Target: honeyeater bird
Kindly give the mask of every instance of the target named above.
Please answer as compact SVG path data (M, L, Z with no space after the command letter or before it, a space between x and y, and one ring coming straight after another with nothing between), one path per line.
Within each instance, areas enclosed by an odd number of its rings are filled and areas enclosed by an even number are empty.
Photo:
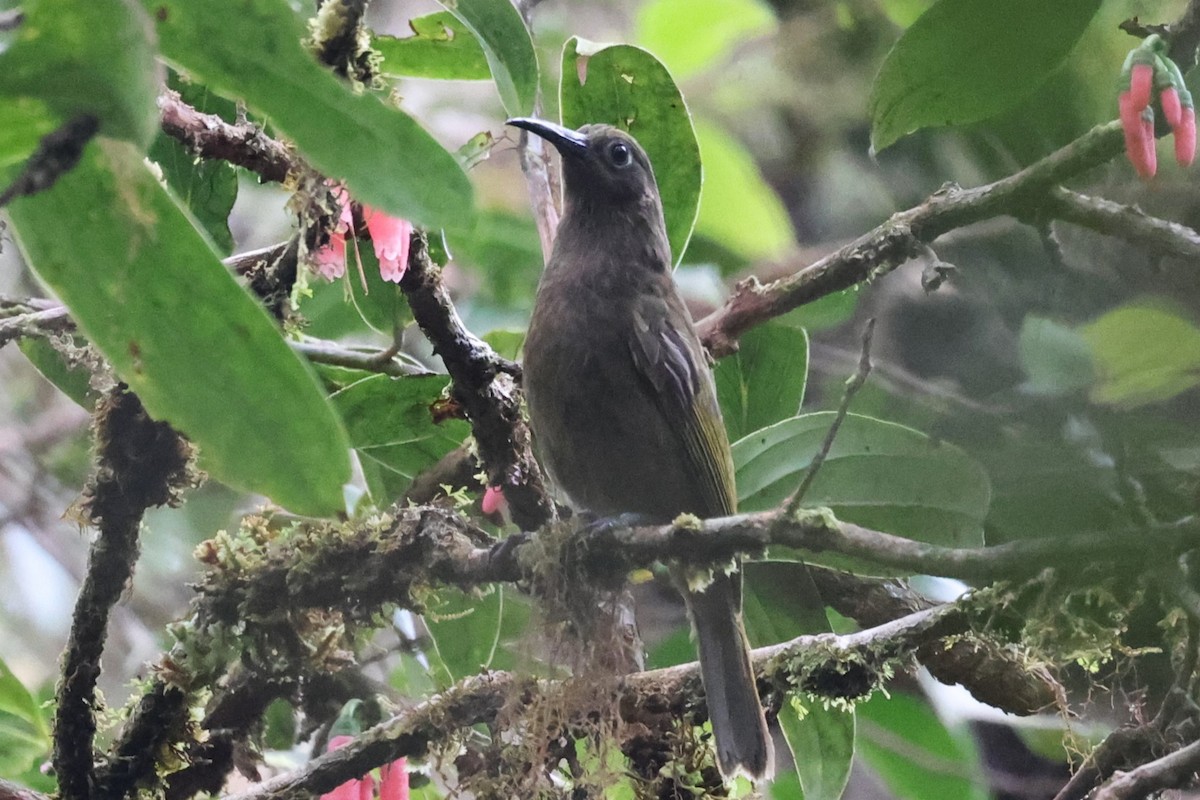
M587 125L576 131L538 119L518 117L507 122L550 141L562 156L565 206L549 260L540 281L524 348L524 386L537 450L551 478L575 506L602 516L634 515L648 522L667 523L684 512L706 518L734 514L736 501L731 453L706 356L672 276L672 260L659 193L649 158L632 136L610 125ZM708 581L677 567L671 570L686 600L697 639L702 677L721 771L727 778L739 772L758 778L771 772L772 749L755 683L741 612L741 573L716 569Z

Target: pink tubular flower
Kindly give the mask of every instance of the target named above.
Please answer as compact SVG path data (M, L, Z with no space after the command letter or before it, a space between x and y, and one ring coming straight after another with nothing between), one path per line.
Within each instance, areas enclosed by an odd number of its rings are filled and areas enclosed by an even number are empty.
M481 502L481 507L484 514L491 515L502 511L506 508L507 504L502 488L497 486L489 486L486 489Z
M1173 86L1167 86L1161 90L1159 98L1164 117L1170 127L1174 130L1179 126L1182 116L1182 108L1179 94Z
M1130 92L1132 105L1139 111L1147 107L1150 103L1154 79L1154 68L1150 63L1133 64L1130 71Z
M410 239L414 227L409 221L389 215L364 205L363 210L365 222L371 237L376 255L380 263L381 276L386 281L399 283L407 268Z
M1130 91L1120 93L1119 100L1120 117L1124 133L1126 153L1136 172L1142 177L1147 179L1153 177L1157 170L1155 143L1152 112L1149 112L1149 121L1144 111L1148 106L1137 107L1135 95Z
M401 758L389 764L385 764L381 769L381 780L379 800L409 800L410 795L409 788L409 776L406 767L406 758Z
M329 792L322 795L320 800L372 800L374 795L374 779L368 775L361 778L347 781ZM340 747L352 741L354 737L347 735L333 737L329 742L328 750L332 750Z
M409 248L409 241L413 228L409 221L389 215L370 206L362 205L363 217L373 244L374 251L380 263L380 273L384 280L398 283L406 271ZM329 242L314 253L314 263L319 274L329 280L334 280L345 274L346 254L346 236L354 227L349 195L344 187L339 186L333 192L341 206L338 222L330 236Z
M1193 163L1196 153L1196 119L1194 109L1185 105L1181 111L1181 117L1179 125L1174 128L1175 158L1181 166L1189 166Z
M381 777L378 796L379 800L409 800L409 780L405 758L401 758L381 767ZM361 778L348 781L321 796L321 800L375 800L375 779L369 774ZM354 737L347 735L331 737L328 749L332 750L351 742Z

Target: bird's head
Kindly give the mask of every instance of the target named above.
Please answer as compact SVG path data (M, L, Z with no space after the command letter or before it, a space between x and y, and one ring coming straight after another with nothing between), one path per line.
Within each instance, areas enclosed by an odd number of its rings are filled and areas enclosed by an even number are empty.
M574 130L536 118L512 118L506 123L529 131L551 143L561 155L568 199L571 203L618 205L639 204L648 200L657 200L658 193L653 171L646 153L631 135L611 125L594 123Z

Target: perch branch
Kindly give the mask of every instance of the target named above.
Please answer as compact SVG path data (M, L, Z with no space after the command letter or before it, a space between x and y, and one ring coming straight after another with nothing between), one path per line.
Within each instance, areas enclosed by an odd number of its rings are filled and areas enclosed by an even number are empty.
M451 689L368 730L344 746L313 759L297 771L274 778L246 792L230 796L226 800L289 800L327 791L382 764L401 757L423 757L431 747L463 727L490 722L516 697L553 693L563 682L523 679L506 672L489 672L467 678ZM844 685L847 669L862 668L862 682L850 687L859 698L873 691L878 677L874 672L888 662L910 656L917 648L967 629L967 615L951 605L921 611L878 627L843 636L831 634L804 636L780 644L751 651L758 678L773 685L809 690L828 684ZM697 662L625 676L617 686L623 708L636 710L648 695L686 713L704 708Z

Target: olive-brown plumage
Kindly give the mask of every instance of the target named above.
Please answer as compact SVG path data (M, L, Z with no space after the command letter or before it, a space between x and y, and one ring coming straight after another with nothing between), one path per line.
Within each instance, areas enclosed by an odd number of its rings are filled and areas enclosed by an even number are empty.
M736 499L730 450L706 357L671 275L672 260L658 190L648 157L631 136L609 125L589 125L574 131L536 119L513 119L508 122L545 138L561 152L565 182L565 207L549 262L542 277L525 345L524 384L538 451L552 479L578 507L603 515L634 513L664 523L685 512L708 518L734 513ZM741 575L719 573L702 591L689 591L685 575L676 570L697 634L702 674L722 773L761 777L771 770L772 751L754 680L741 615Z

